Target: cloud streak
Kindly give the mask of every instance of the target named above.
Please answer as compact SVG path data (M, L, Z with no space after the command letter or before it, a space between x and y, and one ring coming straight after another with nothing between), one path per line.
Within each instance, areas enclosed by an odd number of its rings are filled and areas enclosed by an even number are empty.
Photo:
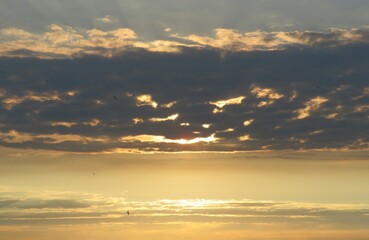
M281 224L296 225L308 224L312 226L323 225L330 227L345 226L345 229L369 227L367 223L369 208L367 204L333 204L290 202L240 200L185 199L179 200L166 199L154 201L128 201L123 198L98 196L86 193L60 192L44 192L40 195L35 192L1 192L0 207L2 211L0 215L0 225L4 226L21 225L56 225L109 223L161 223L190 222L235 223L251 224ZM127 217L125 212L128 208L132 216Z

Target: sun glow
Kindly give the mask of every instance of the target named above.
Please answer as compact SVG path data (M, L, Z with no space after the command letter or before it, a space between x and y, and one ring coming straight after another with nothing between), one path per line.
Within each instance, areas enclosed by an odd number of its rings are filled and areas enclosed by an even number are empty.
M167 205L169 205L177 207L196 208L203 208L211 206L216 206L223 205L227 203L227 201L220 200L200 199L181 199L179 200L161 200L161 202Z
M129 136L123 137L120 139L124 142L136 142L134 141L142 142L146 142L167 143L172 143L183 144L183 145L187 144L191 144L203 142L206 143L216 142L220 139L215 137L215 134L210 135L212 136L206 137L199 137L191 139L169 139L163 136L151 135L145 135Z

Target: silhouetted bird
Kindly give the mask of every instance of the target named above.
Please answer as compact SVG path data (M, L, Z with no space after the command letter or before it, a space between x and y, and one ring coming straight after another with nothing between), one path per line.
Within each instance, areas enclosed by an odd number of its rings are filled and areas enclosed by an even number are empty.
M130 214L128 210L127 213L128 216Z
M117 99L117 97L115 96L113 96L116 101Z

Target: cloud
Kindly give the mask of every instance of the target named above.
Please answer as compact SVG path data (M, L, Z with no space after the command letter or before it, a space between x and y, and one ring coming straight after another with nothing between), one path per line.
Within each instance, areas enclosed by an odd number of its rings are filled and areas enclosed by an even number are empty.
M88 48L95 53L102 50L91 45L95 39L103 38L95 43L107 50L112 43L109 55L82 55L60 59L32 57L27 58L1 57L0 62L2 67L0 87L0 145L7 148L47 150L65 152L143 152L161 151L165 152L200 151L230 152L239 151L322 149L367 149L368 135L363 129L367 129L367 110L368 92L367 75L368 47L363 30L331 30L332 34L305 33L315 39L302 46L283 44L283 48L276 50L267 49L262 51L226 51L222 48L207 47L185 42L178 52L158 52L136 47L132 42L142 40L130 29L104 31L95 29L88 32L54 25L46 34L33 34L15 41L32 41L33 36L46 44L48 37L57 37L65 50L72 51ZM224 41L240 41L230 30L219 33ZM119 54L114 50L117 42L130 47ZM133 141L135 136L151 136L150 141ZM18 38L26 33L13 30L9 31ZM239 136L252 136L246 141L240 141ZM306 35L291 34L302 40ZM120 141L126 137L131 137L131 141ZM192 144L180 144L181 141Z
M31 33L24 30L12 27L8 28L4 28L0 30L1 35L5 37L16 38L31 38L35 36Z
M297 115L295 119L302 119L306 118L310 116L311 112L318 110L322 104L328 101L328 99L326 98L321 97L317 97L310 100L305 103L305 108L300 109L296 110Z
M243 96L239 97L225 100L221 100L214 102L210 102L210 104L214 105L219 108L222 108L227 105L240 104L241 104L242 100L246 98Z
M278 93L274 90L269 88L261 88L254 86L251 91L251 93L255 94L257 98L267 98L271 100L277 100L285 96L282 96L284 95Z
M221 100L214 102L210 102L211 105L215 105L217 108L216 107L213 111L213 113L217 113L222 112L222 108L225 106L230 105L235 105L243 103L241 102L247 97L243 96L238 97L225 100Z
M109 15L105 15L105 16L100 18L96 18L95 21L96 23L109 24L116 23L119 21L114 17Z
M252 94L256 95L256 98L266 99L263 101L259 102L257 106L260 107L262 107L270 105L274 103L275 101L284 97L284 95L282 94L277 93L274 89L266 88L262 88L255 86L253 86L251 92ZM266 100L268 101L265 101Z
M48 27L48 31L41 34L33 34L17 28L9 28L1 29L0 32L1 36L7 37L11 37L11 38L0 43L1 49L0 54L5 56L22 51L23 51L23 56L27 56L27 52L34 53L43 58L53 58L70 57L81 54L101 54L107 56L110 54L108 50L129 48L132 44L132 39L136 39L136 35L134 31L128 28L120 28L109 31L104 31L96 29L92 29L80 31L71 27L53 24Z
M62 209L73 211L76 209L84 209L92 207L92 205L97 203L96 195L90 195L90 201L78 200L78 198L85 197L86 195L85 193L69 192L44 191L38 192L23 192L1 191L0 194L0 209L7 210L19 211L20 212L24 211L25 214L28 214L28 210L33 209L39 209L40 211L44 211L41 209L49 209L52 211L54 211L50 209Z
M0 201L0 204L1 208L8 208L29 209L46 209L44 208L51 209L55 208L60 209L73 209L86 208L90 207L90 205L86 203L82 203L78 201L74 200L66 199L41 200L39 199L28 199L26 200L4 200Z
M214 199L182 199L178 200L164 199L153 201L128 201L123 198L84 193L62 192L43 192L41 196L35 192L1 192L0 208L5 211L0 212L0 222L3 226L22 225L44 226L49 225L71 225L75 224L120 223L124 222L138 224L168 223L185 222L202 222L242 224L254 224L261 223L265 224L302 226L308 224L313 227L322 226L333 228L342 227L346 229L359 229L368 227L367 214L369 208L368 204L341 204L274 201L257 201L246 199L236 200ZM126 219L125 212L129 208L132 216ZM77 201L76 197L90 200Z
M77 2L68 1L61 4L54 0L45 4L38 0L33 0L24 4L19 3L15 4L9 0L5 0L0 11L2 18L2 23L6 26L16 25L22 28L38 31L48 24L66 24L78 28L88 28L96 24L95 18L112 18L118 21L117 25L128 25L135 29L145 30L145 35L151 37L158 32L162 32L164 28L168 27L185 32L205 33L220 27L232 29L238 29L243 32L260 29L264 31L285 29L304 30L317 30L339 26L355 27L367 25L369 19L364 10L368 8L369 4L365 1L355 0L351 3L329 0L323 3L319 3L306 0L301 1L281 0L277 2L270 0L265 0L256 2L248 1L238 1L227 4L220 0L204 0L200 2L192 0L178 4L167 0L156 2L145 0L139 0L132 2L109 0L103 6L98 0L92 0L88 2L81 1ZM14 18L12 13L17 13L18 17ZM106 16L107 12L111 16Z
M24 95L20 97L18 96L14 96L2 99L2 103L4 107L5 108L10 110L11 109L16 105L26 101L36 101L40 102L51 101L59 101L61 100L57 93L55 92L47 93L43 93L39 95L35 93L31 92L29 92ZM3 96L5 95L5 91L3 91Z
M248 120L247 120L243 122L244 127L245 126L248 126L252 124L254 120L252 119Z
M144 122L144 120L140 118L133 118L132 121L134 124L139 124Z
M229 29L222 29L220 28L215 30L216 38L213 38L205 36L191 35L183 37L184 39L192 41L203 46L207 46L231 51L241 51L264 50L275 50L280 48L283 43L277 39L272 39L271 40L272 36L266 32L256 32L246 33L242 34L235 30Z
M369 111L369 105L367 104L363 105L360 105L355 107L355 112L365 112Z
M109 140L105 138L98 138L84 137L79 135L71 134L41 134L37 135L25 133L20 133L16 131L12 130L7 133L0 133L0 138L3 142L8 143L22 143L36 141L40 141L45 143L54 144L65 142L81 142L85 143L92 142L105 142ZM74 125L62 124L57 124L56 126L60 126L70 127Z
M245 134L247 135L240 136L238 139L241 141L246 141L251 140L251 138L249 134Z
M180 37L181 36L176 35L177 37L185 39L201 45L229 51L253 51L258 50L267 51L280 50L290 46L334 46L345 45L353 43L368 43L368 33L366 30L352 29L332 29L327 32L308 32L310 31L301 32L297 31L293 32L265 32L261 31L241 33L236 30L219 28L215 30L215 39L207 36L192 35Z
M175 101L165 104L162 104L161 107L168 108L170 108L174 106L177 102Z
M177 33L172 33L170 39L157 39L147 40L137 36L136 32L130 28L118 28L111 30L105 30L93 28L89 29L74 28L69 26L64 26L56 24L50 24L47 32L41 33L34 33L28 32L23 29L12 27L0 29L0 36L3 40L0 43L0 55L5 56L36 56L42 58L65 58L74 57L82 55L98 55L108 57L119 55L123 52L133 49L142 49L153 52L164 52L179 53L185 48L201 49L206 48L213 48L225 51L235 52L242 51L271 51L282 50L291 47L334 47L347 45L355 43L369 43L369 34L367 29L337 29L333 28L325 32L296 31L292 32L265 32L261 31L240 33L239 31L232 29L219 28L215 29L215 38L208 36L200 36L195 34L185 35L181 35ZM111 16L106 16L98 21L105 23L111 23L115 21Z
M177 119L179 115L180 114L173 114L175 115L171 115L165 118L150 118L149 121L154 122L160 122L169 121L173 121Z
M122 141L132 142L133 141L145 142L166 143L188 144L192 144L202 142L208 143L215 142L216 142L220 139L215 137L215 134L210 135L212 136L206 137L198 137L191 139L168 139L163 136L146 135L130 136L122 137Z
M139 106L152 106L153 108L157 108L158 104L158 103L152 100L152 96L151 96L147 94L145 95L141 95L136 97L136 105Z

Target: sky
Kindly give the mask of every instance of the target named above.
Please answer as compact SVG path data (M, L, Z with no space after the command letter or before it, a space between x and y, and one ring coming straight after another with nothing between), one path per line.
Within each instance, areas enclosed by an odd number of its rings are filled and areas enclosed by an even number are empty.
M158 239L274 239L368 239L369 235L369 94L369 2L362 0L299 0L200 0L196 1L142 0L133 1L113 0L102 1L92 0L1 0L0 5L0 239L44 240L75 239Z

